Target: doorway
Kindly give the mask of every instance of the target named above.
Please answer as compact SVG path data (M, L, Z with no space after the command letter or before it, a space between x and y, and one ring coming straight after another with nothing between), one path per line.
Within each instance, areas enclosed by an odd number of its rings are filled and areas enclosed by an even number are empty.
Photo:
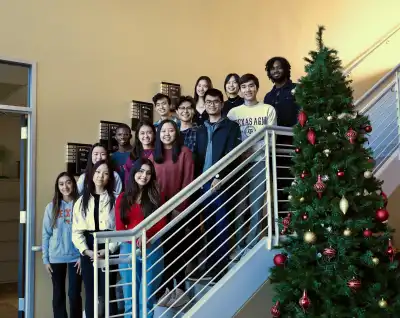
M34 106L35 92L35 65L28 62L0 59L0 247L3 252L0 256L0 310L2 318L16 318L33 317L33 307L34 257L32 249L33 245L35 220L35 198L34 194L35 176L34 172L35 158L36 114Z

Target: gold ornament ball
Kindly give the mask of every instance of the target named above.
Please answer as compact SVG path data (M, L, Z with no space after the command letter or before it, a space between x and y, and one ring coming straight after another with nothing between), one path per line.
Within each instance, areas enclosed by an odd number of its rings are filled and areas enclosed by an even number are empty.
M304 237L304 241L307 243L313 244L316 240L316 236L315 233L311 232L312 231L307 231L306 233L305 231Z
M329 115L328 117L327 115L327 120L330 121L334 120L333 119L333 116Z
M371 171L368 170L364 172L364 177L368 179L372 177L372 175L373 175Z
M352 233L350 229L348 228L344 230L343 235L347 237L351 236Z
M299 200L300 202L304 202L305 200L304 196L303 198L302 196Z
M375 257L374 258L373 256L372 261L374 265L378 265L380 261L379 262L379 258Z
M378 304L380 308L387 308L388 304L387 301L382 298L379 302Z

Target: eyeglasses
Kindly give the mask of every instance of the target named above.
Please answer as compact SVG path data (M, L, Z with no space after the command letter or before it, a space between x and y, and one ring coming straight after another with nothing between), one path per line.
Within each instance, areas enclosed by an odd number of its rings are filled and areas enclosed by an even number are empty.
M210 100L206 101L205 100L205 105L212 106L210 105L214 105L217 106L221 104L221 101L220 100L208 101Z
M192 110L192 107L178 107L178 110L184 111L188 111Z

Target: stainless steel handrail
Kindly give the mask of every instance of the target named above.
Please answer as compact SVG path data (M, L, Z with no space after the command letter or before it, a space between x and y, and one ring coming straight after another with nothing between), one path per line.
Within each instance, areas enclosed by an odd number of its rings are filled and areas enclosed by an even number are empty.
M369 97L386 81L392 76L396 74L396 72L400 71L400 64L399 62L392 70L387 73L374 85L356 101L354 105L357 107ZM374 104L370 103L364 107L360 112L364 113L370 109ZM392 82L387 85L385 89L392 86L395 82L395 78L392 84ZM388 90L382 90L381 94L385 93Z
M118 231L98 232L93 234L94 237L100 240L107 238L124 238L127 236L135 236L140 233L144 229L149 229L155 224L179 205L183 201L187 199L202 187L207 182L239 157L244 152L251 147L269 130L278 132L282 135L293 135L292 128L277 126L266 126L253 134L215 164L209 169L197 178L188 186L183 189L159 208L141 223L131 230Z
M350 63L350 66L347 66L344 72L345 75L348 75L369 56L386 42L394 35L400 30L400 24L396 25L390 32L381 39L376 42L360 56Z

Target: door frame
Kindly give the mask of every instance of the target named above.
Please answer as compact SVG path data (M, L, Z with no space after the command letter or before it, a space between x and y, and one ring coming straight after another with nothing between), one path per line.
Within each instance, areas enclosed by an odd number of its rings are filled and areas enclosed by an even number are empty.
M35 223L36 209L36 135L37 131L36 126L36 95L37 67L35 62L28 61L0 56L0 62L15 65L24 66L29 69L28 86L28 99L26 107L8 105L0 104L0 111L11 112L27 116L28 129L27 133L26 164L26 202L25 206L26 210L25 231L25 264L24 275L25 282L24 299L19 299L19 311L23 308L25 318L33 318L34 314L34 300L35 290L34 286L35 274L35 258L34 245L36 233Z

